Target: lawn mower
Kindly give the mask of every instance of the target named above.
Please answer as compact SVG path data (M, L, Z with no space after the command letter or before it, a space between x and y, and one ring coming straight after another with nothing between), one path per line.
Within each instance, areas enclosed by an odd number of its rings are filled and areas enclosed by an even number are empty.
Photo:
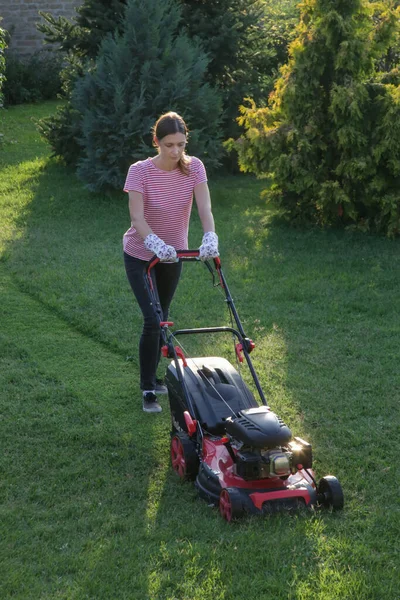
M145 283L160 324L163 356L171 359L165 378L168 391L171 416L171 460L173 469L182 480L194 480L200 497L219 508L222 517L229 522L246 514L260 514L274 512L283 508L291 510L303 507L329 507L335 510L343 508L343 493L339 481L329 474L316 482L312 468L312 445L299 437L293 437L290 429L269 407L250 357L256 345L245 334L226 281L219 257L204 263L212 275L214 284L222 288L231 316L231 326L170 330L174 323L164 321L152 272L159 259L154 256L146 265L144 276ZM245 360L261 402L257 402L256 397L237 370L225 358L210 356L188 358L177 340L181 336L216 333L232 334L238 366ZM199 261L199 250L183 250L176 253L179 261Z

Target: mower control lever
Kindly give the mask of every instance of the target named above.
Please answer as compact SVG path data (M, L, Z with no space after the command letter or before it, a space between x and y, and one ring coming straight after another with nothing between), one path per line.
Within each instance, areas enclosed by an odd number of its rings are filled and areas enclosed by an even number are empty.
M182 349L178 346L172 347L174 346L170 343L167 344L161 347L161 352L164 358L174 358L176 353L177 357L182 359L183 366L187 368L187 361Z
M243 338L243 343L238 342L235 346L236 355L237 355L239 362L243 363L243 347L250 354L255 347L255 344L251 339L247 338Z

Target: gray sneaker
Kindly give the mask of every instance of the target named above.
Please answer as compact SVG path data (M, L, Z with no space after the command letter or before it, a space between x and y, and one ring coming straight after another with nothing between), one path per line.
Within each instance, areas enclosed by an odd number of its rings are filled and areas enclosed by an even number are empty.
M155 392L158 394L168 394L168 390L166 385L164 384L164 380L162 379L156 379L156 381Z
M158 413L162 411L162 407L159 404L157 400L157 395L152 392L148 392L143 395L143 411L151 413Z

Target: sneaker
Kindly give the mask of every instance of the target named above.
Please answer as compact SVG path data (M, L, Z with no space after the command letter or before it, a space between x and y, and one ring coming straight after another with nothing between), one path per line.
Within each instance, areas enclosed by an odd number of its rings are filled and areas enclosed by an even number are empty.
M156 394L152 392L146 392L143 396L143 411L151 413L157 413L162 411L162 407L158 403Z
M156 379L156 381L155 392L159 394L168 394L168 390L166 385L164 384L164 380L162 379Z

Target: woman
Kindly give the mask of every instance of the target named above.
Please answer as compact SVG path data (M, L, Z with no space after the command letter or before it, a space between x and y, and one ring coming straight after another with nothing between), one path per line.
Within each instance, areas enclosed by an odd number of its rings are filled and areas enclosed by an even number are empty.
M129 206L131 226L124 236L124 261L129 282L143 314L144 322L139 347L140 369L140 386L143 393L143 411L148 412L158 412L162 410L157 399L157 393L167 393L166 387L156 377L161 347L160 328L143 281L144 264L155 254L161 261L154 267L154 275L163 315L163 320L167 322L169 308L181 274L182 263L177 261L176 249L188 248L188 232L192 201L194 194L204 233L199 251L202 261L218 256L218 238L216 234L206 173L203 163L197 158L186 155L185 150L188 137L188 130L182 117L172 111L160 116L153 129L153 141L158 151L157 156L133 164L129 169L124 188L129 195Z

